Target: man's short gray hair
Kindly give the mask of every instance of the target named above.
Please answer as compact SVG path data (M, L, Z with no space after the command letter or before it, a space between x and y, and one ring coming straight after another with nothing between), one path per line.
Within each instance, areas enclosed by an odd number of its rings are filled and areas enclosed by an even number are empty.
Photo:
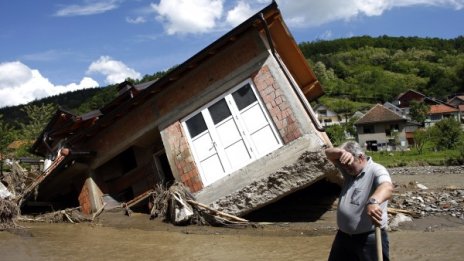
M340 148L345 150L352 154L353 156L357 157L364 156L365 154L364 150L362 148L357 142L353 141L349 141L344 143L340 146Z

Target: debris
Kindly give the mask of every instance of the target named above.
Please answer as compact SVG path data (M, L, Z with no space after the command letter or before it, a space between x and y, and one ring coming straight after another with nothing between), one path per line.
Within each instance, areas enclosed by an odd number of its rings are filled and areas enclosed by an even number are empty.
M0 199L0 230L3 230L17 227L14 221L18 213L18 206L13 201L6 199Z
M417 184L416 183L417 188L421 189L422 190L426 190L429 188L424 185L416 182Z
M93 221L93 218L83 215L80 211L80 207L75 207L77 208L72 208L61 210L40 215L32 217L26 216L21 216L16 219L20 221L31 222L36 222L59 223L63 222L76 223L89 222Z
M2 182L0 182L0 198L3 199L11 197L13 194L4 186Z
M193 196L183 184L177 182L167 189L163 188L160 184L156 187L153 193L151 214L151 218L161 217L165 221L178 225L194 224L220 226L234 226L247 225L250 223L246 220L214 209L201 203L195 201Z
M198 206L207 210L211 212L216 215L218 215L224 218L231 219L232 221L241 222L248 222L248 220L244 219L228 214L211 208L205 205L198 202L196 202L192 200L187 200L187 202L193 205Z
M413 220L412 218L408 216L401 213L399 213L390 221L389 226L392 229L396 229L400 226L398 225L405 222L412 222Z
M17 200L19 206L21 206L23 202L23 200L27 198L33 190L35 190L38 185L63 161L65 159L66 155L60 153L59 156L55 159L51 165L40 175L26 188L24 190L16 199L16 202Z
M149 190L143 193L138 196L127 202L122 204L122 206L125 210L126 211L126 215L131 216L131 215L133 212L130 208L135 205L139 203L150 196L155 193L155 190L151 189L153 190ZM108 197L109 196L105 197L108 198Z
M394 195L390 203L391 208L389 208L389 212L394 213L396 212L410 215L414 217L422 217L434 215L439 216L448 215L464 219L464 189L441 189L439 190L422 190L408 191L404 193Z

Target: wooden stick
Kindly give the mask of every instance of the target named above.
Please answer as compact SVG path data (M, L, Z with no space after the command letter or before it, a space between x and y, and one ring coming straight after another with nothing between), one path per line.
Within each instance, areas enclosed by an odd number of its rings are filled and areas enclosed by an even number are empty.
M68 220L69 221L71 221L69 222L74 224L75 223L68 214L64 211L62 212Z
M388 208L388 212L394 214L402 213L405 214L414 215L415 213L411 211L407 210L398 209L394 208Z
M188 203L196 205L206 209L218 215L229 218L236 221L243 222L248 222L248 220L240 218L236 216L225 213L211 208L201 203L191 200L187 200Z
M138 196L127 202L126 201L126 206L130 208L131 207L135 205L145 199L151 195L155 193L156 192L152 189L149 190L143 193Z
M102 213L104 209L107 204L108 203L104 202L103 206L96 212L92 215L91 221L92 221Z
M382 241L381 234L381 230L379 226L377 226L376 225L375 230L376 245L378 261L383 261Z

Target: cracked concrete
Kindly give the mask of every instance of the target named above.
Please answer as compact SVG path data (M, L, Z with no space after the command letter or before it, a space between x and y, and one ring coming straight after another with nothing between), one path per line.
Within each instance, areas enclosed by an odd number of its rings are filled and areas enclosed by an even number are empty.
M322 150L316 152L304 151L295 163L287 165L265 177L254 181L240 189L232 193L213 202L211 206L216 209L238 216L242 216L278 200L294 192L307 187L323 178L328 178L332 182L338 173L333 164L329 162Z

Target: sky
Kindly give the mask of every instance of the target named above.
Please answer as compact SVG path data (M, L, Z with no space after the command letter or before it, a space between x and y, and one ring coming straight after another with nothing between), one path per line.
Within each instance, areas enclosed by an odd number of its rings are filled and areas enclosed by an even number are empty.
M0 107L19 105L38 99L70 91L119 83L128 77L135 79L168 69L183 62L269 4L269 0L58 0L0 0ZM286 23L297 42L334 39L365 35L376 37L382 35L432 37L449 39L464 35L464 0L278 0L277 2Z

